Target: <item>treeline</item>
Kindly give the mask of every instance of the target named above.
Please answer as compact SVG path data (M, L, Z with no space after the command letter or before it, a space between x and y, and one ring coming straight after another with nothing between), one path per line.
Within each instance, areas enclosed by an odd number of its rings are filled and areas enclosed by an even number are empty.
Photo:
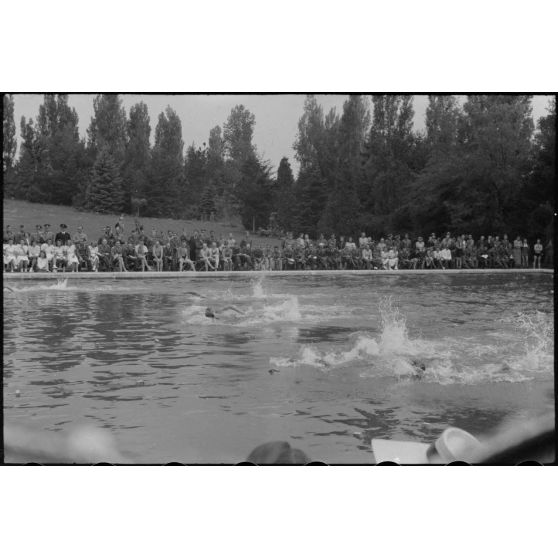
M340 115L333 109L326 115L314 96L307 96L293 147L300 168L296 180L287 157L281 159L275 176L270 162L262 159L253 142L255 116L241 104L233 108L225 124L210 129L207 144L183 147L181 119L170 106L158 117L152 146L150 120L146 103L137 103L127 114L118 95L101 94L94 99L94 112L85 140L79 137L77 112L68 105L68 95L45 95L36 120L22 118L20 125L21 142L17 161L13 95L4 95L3 144L4 195L36 202L64 204L99 212L124 212L152 216L191 218L214 214L219 220L240 216L246 228L267 227L273 213L280 228L297 232L354 234L362 230L375 236L388 233L464 232L476 235L505 231L511 234L551 237L553 224L555 163L555 101L534 127L530 95L469 95L462 107L452 95L429 95L424 133L413 130L413 96L402 95L349 96Z

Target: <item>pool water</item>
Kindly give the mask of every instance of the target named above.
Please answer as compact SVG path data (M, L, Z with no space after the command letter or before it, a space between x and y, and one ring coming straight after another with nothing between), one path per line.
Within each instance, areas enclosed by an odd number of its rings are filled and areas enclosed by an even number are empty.
M254 447L267 441L286 440L314 459L331 463L372 463L370 442L373 437L430 442L451 424L479 436L511 417L527 417L554 409L553 275L355 275L274 277L268 274L256 279L246 277L143 280L33 280L15 285L16 293L4 293L4 421L52 431L64 431L78 424L88 423L110 429L123 453L137 463L236 463L244 460ZM219 319L206 318L205 308L211 306ZM416 378L417 366L424 368L421 380Z

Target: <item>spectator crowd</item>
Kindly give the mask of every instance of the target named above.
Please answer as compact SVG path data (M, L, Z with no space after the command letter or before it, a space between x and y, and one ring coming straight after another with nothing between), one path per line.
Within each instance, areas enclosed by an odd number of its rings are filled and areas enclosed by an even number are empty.
M52 232L50 224L36 225L34 232L27 231L24 224L15 232L7 224L3 239L4 271L34 272L81 271L105 272L253 270L272 271L278 270L439 269L516 268L553 266L553 247L550 239L544 248L539 238L532 244L525 238L518 236L512 242L507 235L475 238L469 234L452 235L448 232L440 237L433 233L428 237L412 239L406 234L402 236L390 234L376 240L362 232L359 238L330 235L329 239L321 235L315 240L302 233L296 238L289 232L281 242L281 246L255 242L248 231L239 242L231 232L226 239L222 234L218 239L213 231L197 230L191 234L152 230L149 235L137 220L133 230L126 235L122 216L114 226L106 226L100 237L91 239L80 225L72 235L65 224L61 224L58 232Z

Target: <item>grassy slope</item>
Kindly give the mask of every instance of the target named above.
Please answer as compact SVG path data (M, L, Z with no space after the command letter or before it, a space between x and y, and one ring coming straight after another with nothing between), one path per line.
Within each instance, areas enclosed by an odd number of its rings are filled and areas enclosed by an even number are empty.
M45 204L38 204L17 200L3 199L3 213L4 231L6 225L10 224L15 233L23 223L28 232L34 232L36 224L42 224L49 223L53 232L58 232L60 223L66 224L70 233L73 234L76 230L78 225L82 224L89 239L96 239L100 237L106 225L114 226L118 220L119 215L110 215L82 212L70 207ZM185 221L161 218L140 218L139 220L147 234L150 234L153 227L162 231L172 230L180 234L184 227L189 235L195 230L207 229L208 233L212 229L218 238L221 233L227 237L231 231L238 241L246 234L242 225L219 222ZM254 236L254 245L263 245L267 243L272 245L279 244L279 240L275 238L266 238ZM126 234L130 233L134 226L134 218L126 214L124 224Z

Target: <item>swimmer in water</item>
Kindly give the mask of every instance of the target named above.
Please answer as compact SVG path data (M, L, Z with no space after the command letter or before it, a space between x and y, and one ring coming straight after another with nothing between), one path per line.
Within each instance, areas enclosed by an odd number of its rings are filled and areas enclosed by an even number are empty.
M414 369L412 376L413 380L418 381L422 380L424 376L426 370L426 366L423 362L415 360L414 359L411 363Z
M205 298L207 297L196 292L188 291L183 294L187 295L194 296L201 298Z
M236 307L231 305L232 306L227 306L221 309L221 312L226 312L224 311L230 310L234 311L241 315L245 315L245 312L244 312ZM207 307L205 311L205 316L209 318L218 319L212 307Z
M4 286L4 290L6 290L10 292L15 292L15 291L12 287L6 286Z

